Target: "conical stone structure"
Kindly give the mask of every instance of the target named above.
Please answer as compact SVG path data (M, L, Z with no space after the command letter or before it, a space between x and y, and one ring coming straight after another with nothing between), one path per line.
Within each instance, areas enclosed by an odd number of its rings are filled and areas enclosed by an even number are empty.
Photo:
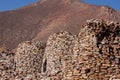
M120 72L119 68L120 68L120 34L120 27L118 23L108 22L101 20L89 20L87 24L86 25L85 24L83 29L81 29L79 34L78 37L75 42L75 46L73 50L74 52L73 62L75 63L74 66L74 70L73 74L75 78L73 79L76 80L108 80L114 76L117 76Z
M72 59L73 53L72 49L74 45L74 42L75 36L74 36L71 34L65 31L61 31L61 32L56 33L50 36L47 42L46 48L45 49L45 53L43 63L43 74L46 74L49 79L50 80L60 80L65 79L63 80L69 79L67 80L72 80L72 69L73 71L72 63Z
M17 51L15 57L16 68L15 72L16 71L18 75L16 78L19 78L27 80L28 79L37 80L37 78L40 80L41 67L42 65L43 56L45 48L45 43L37 41L35 42L27 41L25 42L24 42L20 44L19 45L17 49Z

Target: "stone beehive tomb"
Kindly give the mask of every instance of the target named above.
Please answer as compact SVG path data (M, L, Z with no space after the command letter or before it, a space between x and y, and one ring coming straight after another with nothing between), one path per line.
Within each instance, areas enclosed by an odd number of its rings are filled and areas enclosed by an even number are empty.
M11 73L12 80L105 80L116 79L120 79L120 28L120 24L110 21L97 20L91 19L93 20L88 20L87 22L80 31L81 32L77 35L73 35L65 31L62 31L51 35L48 40L47 43L44 43L39 41L33 42L29 41L21 43L18 47L16 52L12 59L14 68L12 69L13 73ZM0 80L4 80L2 75L0 73ZM7 71L3 69L2 72L3 72ZM9 80L11 78L5 78ZM9 59L7 60L10 62ZM8 64L10 64L9 63L5 63Z
M19 80L24 79L29 79L27 80L32 79L33 79L33 80L41 77L40 76L39 74L41 73L41 69L40 71L42 64L43 56L45 47L45 43L37 41L36 42L26 41L26 42L19 44L18 49L17 47L17 51L15 57L15 64L16 68L15 70L18 75L17 74L16 79L21 79Z
M75 63L74 68L75 69L73 73L77 79L78 80L109 80L113 75L116 76L119 74L120 74L120 28L119 24L111 22L108 22L96 20L90 20L84 27L80 32L75 42L75 46L73 50L74 53L73 58L73 62Z

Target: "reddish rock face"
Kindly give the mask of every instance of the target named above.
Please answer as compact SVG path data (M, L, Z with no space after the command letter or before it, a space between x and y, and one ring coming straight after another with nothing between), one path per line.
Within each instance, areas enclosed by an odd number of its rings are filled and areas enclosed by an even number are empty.
M50 34L52 34L61 30L64 30L72 33L77 34L79 33L79 29L83 28L82 27L81 25L88 19L94 18L98 18L115 21L120 21L120 13L108 7L104 6L98 6L90 5L81 1L77 0L40 0L40 1L24 7L16 10L3 12L0 13L0 47L4 46L9 48L12 49L13 49L21 42L29 40L42 40L46 41L48 38Z

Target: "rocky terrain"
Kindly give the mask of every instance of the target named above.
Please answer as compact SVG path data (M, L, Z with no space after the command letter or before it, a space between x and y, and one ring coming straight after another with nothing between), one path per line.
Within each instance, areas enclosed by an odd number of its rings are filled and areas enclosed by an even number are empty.
M58 32L62 30L69 32L70 32L77 35L82 27L86 20L93 18L94 19L102 19L110 21L115 21L120 22L120 12L113 9L107 6L98 6L89 4L79 0L40 0L37 2L32 4L16 10L8 11L4 12L0 12L0 47L6 47L12 49L16 48L19 43L26 41L32 41L30 40L36 41L38 40L47 41L48 37L52 34Z
M40 0L37 2L12 11L0 12L0 80L109 80L120 79L120 12L113 9L107 6L98 6L89 4L79 0Z
M105 80L120 79L120 24L117 22L102 20L90 19L92 20L87 20L86 24L84 24L80 30L78 35L72 34L66 31L62 31L52 34L48 39L46 43L39 41L26 41L19 44L17 48L15 53L11 53L9 50L0 48L0 80Z

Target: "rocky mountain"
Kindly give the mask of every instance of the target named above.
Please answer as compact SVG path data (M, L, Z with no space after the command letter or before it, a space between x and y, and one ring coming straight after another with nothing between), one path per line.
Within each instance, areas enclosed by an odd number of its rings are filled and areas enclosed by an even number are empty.
M16 48L19 43L30 40L35 41L39 40L46 41L50 35L59 31L64 30L72 33L73 34L78 34L80 29L83 27L80 25L83 25L87 19L92 19L90 18L97 19L95 18L111 21L120 21L120 12L117 11L107 6L99 6L91 5L81 1L77 0L40 0L40 1L16 10L3 12L0 12L0 47L6 47L12 49Z
M17 48L16 53L10 53L10 51L1 49L0 56L0 80L105 80L120 79L120 24L116 22L110 21L97 20L91 19L92 20L87 20L87 23L82 26L84 28L80 29L80 30L78 35L72 34L66 31L62 31L52 34L48 39L46 43L39 41L27 41L19 44Z

